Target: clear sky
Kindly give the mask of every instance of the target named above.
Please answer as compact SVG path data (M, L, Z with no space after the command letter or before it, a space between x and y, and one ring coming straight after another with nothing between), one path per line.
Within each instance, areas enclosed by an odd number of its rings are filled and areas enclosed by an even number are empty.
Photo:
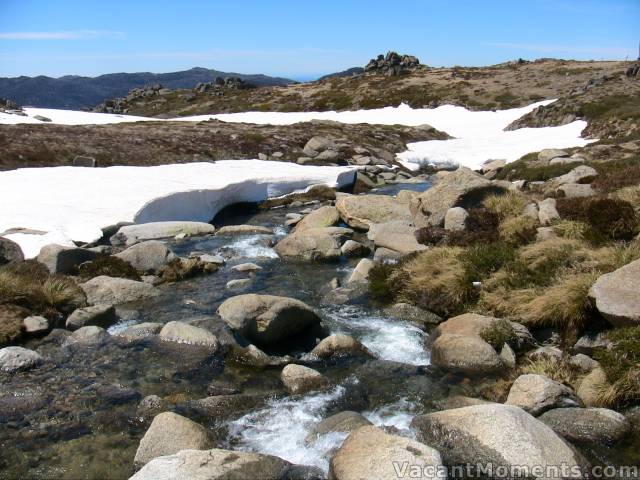
M640 0L282 0L0 0L0 76L77 74L93 76L105 73L146 71L167 72L199 66L243 73L261 73L305 79L355 66L363 66L371 56L391 50L417 55L423 63L437 66L494 64L511 59L549 57L580 59L621 59L637 57L640 37Z

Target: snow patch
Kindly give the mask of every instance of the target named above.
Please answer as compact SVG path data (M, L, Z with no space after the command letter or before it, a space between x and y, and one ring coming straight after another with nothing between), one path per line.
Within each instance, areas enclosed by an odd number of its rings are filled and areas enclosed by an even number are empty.
M15 228L26 228L48 232L47 235L12 234L7 236L18 243L28 258L36 256L40 247L50 243L93 242L102 237L102 228L122 222L144 223L175 220L208 222L225 206L240 202L255 202L303 189L314 184L326 184L333 187L343 187L353 182L355 170L348 167L326 167L304 166L290 163L253 160L236 160L211 163L196 163L143 167L122 166L102 168L56 167L22 169L0 172L0 232Z

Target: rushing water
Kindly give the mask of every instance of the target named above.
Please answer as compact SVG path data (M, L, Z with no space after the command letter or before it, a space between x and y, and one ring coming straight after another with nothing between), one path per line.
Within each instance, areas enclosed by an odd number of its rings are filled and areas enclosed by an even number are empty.
M136 409L142 396L158 395L167 401L167 408L189 416L213 430L221 447L266 453L282 457L294 463L317 466L326 471L331 454L344 440L347 434L335 432L308 439L312 427L326 417L347 409L361 412L372 424L393 429L403 435L412 436L410 421L416 415L436 409L439 401L452 393L472 393L463 386L455 386L430 372L426 333L409 323L389 318L370 304L326 305L322 299L332 278L347 279L357 260L331 264L288 263L279 260L271 245L286 232L283 226L287 208L255 213L234 222L276 227L275 235L215 236L167 242L178 255L188 256L192 251L222 255L227 263L216 273L160 287L161 296L119 308L123 320L108 330L114 335L130 325L144 321L165 322L176 320L190 321L220 333L225 327L215 313L220 303L233 295L251 292L295 297L313 306L331 332L344 332L357 338L377 356L378 360L346 360L330 364L314 364L333 384L329 390L298 396L287 396L279 380L280 369L262 370L226 362L194 347L170 345L154 340L130 344L113 337L102 344L87 346L64 346L65 332L58 331L41 340L32 340L26 347L35 348L49 360L42 367L13 376L0 375L0 478L119 479L132 475L134 451L152 419ZM265 399L249 410L243 405L230 406L223 417L212 417L192 409L190 402L206 397L210 382L230 383L242 393ZM263 268L253 274L234 272L231 267L250 261ZM251 277L251 283L241 291L226 289L228 280Z

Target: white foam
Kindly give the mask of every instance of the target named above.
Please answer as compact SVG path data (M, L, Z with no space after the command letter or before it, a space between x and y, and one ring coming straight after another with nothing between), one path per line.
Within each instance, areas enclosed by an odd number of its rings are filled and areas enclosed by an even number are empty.
M278 256L274 249L265 245L265 237L262 235L253 235L249 236L241 236L225 246L226 249L230 249L236 256L244 258L278 258Z
M169 220L209 221L220 210L230 204L242 202L255 202L305 188L314 184L325 184L335 187L345 186L353 181L355 170L347 167L324 167L304 166L291 163L253 160L236 160L211 163L194 163L145 167L122 166L102 168L56 167L22 169L0 172L0 232L15 228L26 228L47 232L52 236L17 234L9 236L23 246L28 257L36 256L43 241L54 243L74 241L90 243L102 237L102 228L122 222L144 223Z
M399 362L412 365L428 365L430 361L429 353L425 346L426 334L418 328L408 322L392 319L376 313L372 313L359 306L353 305L342 305L344 306L324 308L323 313L331 320L330 325L332 331L344 333L354 336L375 354L380 359Z

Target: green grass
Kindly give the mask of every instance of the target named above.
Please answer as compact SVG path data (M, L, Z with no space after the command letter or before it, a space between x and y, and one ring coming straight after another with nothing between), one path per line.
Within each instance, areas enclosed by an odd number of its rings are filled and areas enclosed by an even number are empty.
M499 320L492 322L490 326L483 329L480 333L481 338L499 352L504 344L513 344L517 339L517 334L509 321L505 319L499 319Z
M640 119L640 97L627 95L612 95L601 98L596 101L585 103L580 108L580 115L585 117L589 120L599 120L615 118L624 120L627 119Z

